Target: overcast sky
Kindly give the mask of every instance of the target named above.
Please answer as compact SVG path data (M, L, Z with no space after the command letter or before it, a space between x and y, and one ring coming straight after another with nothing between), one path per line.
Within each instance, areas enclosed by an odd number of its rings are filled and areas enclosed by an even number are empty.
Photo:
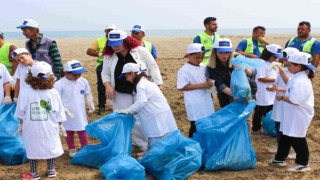
M2 0L0 14L0 31L8 32L17 31L16 27L22 23L23 19L30 18L35 19L40 25L41 30L46 31L98 30L103 29L106 24L111 23L116 24L119 29L131 29L134 24L143 24L146 29L202 29L204 18L210 16L217 17L219 28L226 29L235 28L252 28L258 25L262 25L268 28L296 28L298 23L303 20L311 21L312 27L320 28L320 0L218 0L119 0Z

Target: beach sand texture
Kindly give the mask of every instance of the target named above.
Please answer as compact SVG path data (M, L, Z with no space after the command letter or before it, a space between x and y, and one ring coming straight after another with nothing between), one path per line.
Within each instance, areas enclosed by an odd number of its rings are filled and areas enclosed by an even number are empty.
M320 110L319 90L320 86L319 77L319 70L316 77L313 81L314 92L315 96L315 116L308 131L307 140L309 145L310 155L309 162L312 169L309 173L287 173L284 168L269 167L268 162L275 155L268 153L268 149L272 148L276 142L277 139L262 135L258 136L251 136L251 140L256 152L256 168L243 171L225 171L223 170L211 172L205 172L199 171L191 175L188 179L281 179L318 179L320 176ZM176 90L176 83L177 71L187 60L182 58L186 52L186 46L192 42L192 37L155 37L146 39L155 44L159 55L160 67L163 77L164 82L162 90L171 107L180 130L184 135L188 134L189 125L186 116L183 98L183 93ZM58 39L57 42L64 63L72 59L78 59L83 63L84 67L88 69L88 73L83 74L83 77L87 78L90 84L96 103L97 101L95 65L95 58L86 55L86 50L93 44L94 39L73 38L75 39ZM65 152L62 156L58 158L56 168L59 174L57 179L74 180L100 179L104 179L99 170L82 166L70 165L66 143L63 138L63 145ZM30 169L28 164L16 166L8 166L0 165L0 180L19 179L21 173L27 172ZM296 35L267 35L266 39L271 43L279 44L283 47L286 41L291 37ZM46 161L40 161L38 171L43 179L47 179L45 177ZM246 35L240 35L238 36L227 36L232 40L234 49L240 40L247 37ZM6 40L15 44L19 47L24 47L25 40ZM96 115L89 116L90 121L100 118ZM99 143L96 139L90 138L90 144ZM294 164L294 160L286 160L289 166ZM109 104L108 105L106 115L111 112L111 108ZM215 107L219 110L218 101L215 98ZM315 38L320 39L320 35L316 35ZM147 179L153 179L149 174ZM76 139L79 148L79 142L77 138Z

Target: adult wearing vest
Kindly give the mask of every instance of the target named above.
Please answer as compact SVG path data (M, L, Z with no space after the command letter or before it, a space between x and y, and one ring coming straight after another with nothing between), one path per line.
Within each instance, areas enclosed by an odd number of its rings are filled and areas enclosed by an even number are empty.
M293 37L287 41L285 47L292 47L297 49L302 52L305 52L311 54L311 63L314 67L318 67L320 58L320 42L311 36L310 35L311 29L311 25L310 23L306 21L301 21L298 26L297 31L298 36L297 37Z
M117 28L116 27L114 24L107 24L105 28L105 36L98 38L95 41L89 49L88 47L86 54L93 57L97 57L96 64L97 85L98 97L98 108L97 115L102 115L106 110L106 102L105 91L105 87L102 81L101 74L101 73L103 66L103 59L102 53L105 47L107 40L107 39L109 32Z
M43 35L39 30L39 25L35 20L31 19L25 19L22 24L16 28L20 28L23 32L23 35L28 39L25 44L26 48L30 53L31 54L33 59L37 61L44 61L51 65L52 69L57 80L60 79L60 75L63 65L62 67L61 57L58 49L57 44L54 40Z
M211 49L213 48L213 45L216 40L220 38L220 36L216 33L218 26L217 22L215 21L218 20L214 17L206 17L204 21L205 31L204 31L200 33L194 38L193 43L199 43L203 45L206 49L206 50L210 50L206 53L205 54L203 61L202 60L201 65L203 65L207 66L209 62L209 59L211 54Z
M143 25L135 25L131 31L131 36L140 42L141 42L141 45L147 49L152 55L157 63L158 65L158 57L157 52L155 46L151 43L147 41L146 42L143 38L145 37L145 29Z
M264 38L265 36L265 31L266 31L265 27L261 26L255 26L252 32L252 37L246 38L248 39L241 40L237 47L235 51L240 54L246 57L251 58L259 58L262 52L265 48L265 46L269 44Z

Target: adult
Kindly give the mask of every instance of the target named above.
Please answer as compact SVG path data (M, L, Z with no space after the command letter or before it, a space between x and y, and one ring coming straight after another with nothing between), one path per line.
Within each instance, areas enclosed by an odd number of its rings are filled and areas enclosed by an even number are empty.
M104 49L107 42L107 39L109 32L117 28L116 27L114 24L110 24L105 26L105 36L98 38L95 41L89 49L88 47L86 54L93 57L97 57L96 66L97 83L98 99L98 108L97 115L99 115L103 114L106 110L106 106L105 87L102 81L101 74L103 63L103 58L102 53Z
M252 36L246 39L240 41L235 51L236 52L240 54L249 58L259 58L266 45L270 44L264 39L265 35L265 31L266 31L265 27L261 26L255 26L252 32Z
M208 17L204 20L203 24L204 22L205 31L204 31L200 33L194 38L193 43L199 43L203 45L206 49L206 50L210 50L206 53L205 54L204 58L201 64L207 66L209 62L209 59L211 54L211 49L213 48L213 45L216 40L220 38L220 36L216 33L218 26L217 22L215 21L218 20L214 17Z
M303 21L299 23L297 30L297 37L293 37L287 41L285 47L293 47L297 49L302 52L305 52L311 54L311 63L314 67L318 67L320 59L320 42L316 39L311 36L310 35L311 29L311 25L310 23L306 21Z
M143 47L147 48L147 49L152 55L156 62L158 63L158 55L155 47L154 44L150 43L151 42L146 41L143 39L145 36L145 29L143 25L135 25L131 31L131 36L140 42Z
M101 73L102 79L104 84L106 88L106 93L105 91L106 98L110 100L110 103L113 107L113 111L121 109L126 109L130 107L134 102L135 94L133 94L134 88L134 84L127 81L122 80L118 78L122 73L122 69L126 63L136 63L140 65L142 69L147 69L147 75L150 75L153 82L160 86L163 82L161 77L159 68L153 57L149 51L145 48L141 46L139 42L130 36L127 36L126 32L119 30L114 30L109 33L108 38L107 45L103 52L104 58L103 65L103 69ZM137 120L133 129L133 133L134 137L133 143L141 148L141 152L139 156L143 156L147 149L148 144L147 139L144 135L142 130L141 125L139 120Z
M57 44L54 40L45 36L41 33L40 34L39 25L35 20L31 19L25 19L22 24L16 28L20 28L23 32L23 35L27 38L28 38L25 45L27 50L31 53L33 59L37 61L44 61L51 65L52 69L53 72L56 78L56 79L60 79L60 73L62 69L63 65L62 67L61 57L58 49Z

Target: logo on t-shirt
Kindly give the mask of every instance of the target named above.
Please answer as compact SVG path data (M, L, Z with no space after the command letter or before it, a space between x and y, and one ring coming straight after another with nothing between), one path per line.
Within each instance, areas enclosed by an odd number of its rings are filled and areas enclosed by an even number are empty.
M85 90L80 90L80 93L83 94L85 93Z
M30 104L30 117L31 121L47 121L48 119L48 114L51 110L51 105L49 101L41 100L40 99L40 103L38 102L34 102Z

